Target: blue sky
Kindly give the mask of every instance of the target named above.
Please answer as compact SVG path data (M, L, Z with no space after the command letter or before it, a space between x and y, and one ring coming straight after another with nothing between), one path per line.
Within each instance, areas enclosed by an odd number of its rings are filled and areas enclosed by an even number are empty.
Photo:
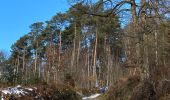
M41 21L44 22L51 19L51 17L57 13L58 12L63 12L67 10L69 6L67 2L67 0L0 0L0 50L6 51L6 52L10 53L10 49L11 45L23 35L28 33L30 29L29 30L29 26L33 23Z

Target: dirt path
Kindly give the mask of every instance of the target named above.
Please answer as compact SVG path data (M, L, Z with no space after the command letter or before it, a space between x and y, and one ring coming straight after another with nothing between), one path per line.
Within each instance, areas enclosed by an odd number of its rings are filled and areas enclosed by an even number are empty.
M88 98L82 100L103 100L102 97L102 95L100 95L94 98Z
M89 99L83 99L86 100L103 100L101 96L98 96L100 97Z

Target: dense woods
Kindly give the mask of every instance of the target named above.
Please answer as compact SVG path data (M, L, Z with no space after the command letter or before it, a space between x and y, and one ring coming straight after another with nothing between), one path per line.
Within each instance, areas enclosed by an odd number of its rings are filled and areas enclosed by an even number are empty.
M50 84L65 84L75 88L80 88L91 89L97 87L108 87L109 91L107 95L108 100L114 96L116 100L126 100L113 95L115 94L118 87L114 88L115 86L126 87L125 83L130 80L139 84L134 86L133 91L139 93L138 89L143 88L148 86L148 88L152 87L157 96L155 98L161 97L164 94L158 93L160 84L161 84L162 88L165 81L169 83L168 87L170 90L170 60L170 12L170 0L98 0L94 1L90 0L68 0L70 7L67 12L62 13L58 13L51 18L51 20L44 22L37 22L30 25L30 32L26 34L16 41L11 47L11 54L8 60L3 52L0 52L1 83L7 83L10 85L22 84L26 85L31 84L45 83ZM138 99L132 96L131 100L153 100L149 98L144 99ZM123 92L122 97L130 94ZM132 94L136 96L134 92Z

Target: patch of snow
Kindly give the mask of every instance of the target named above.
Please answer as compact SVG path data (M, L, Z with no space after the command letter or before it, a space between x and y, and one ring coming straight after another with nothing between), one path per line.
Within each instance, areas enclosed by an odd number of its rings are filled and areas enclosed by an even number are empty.
M28 93L22 89L20 85L17 86L12 88L10 87L6 89L2 90L1 89L2 93L7 94L15 94L21 96L19 95L24 95Z
M2 90L2 93L6 94L10 94L11 93L7 90Z
M22 86L20 85L15 86L18 88L19 88Z
M24 88L30 91L33 91L33 89L31 88Z
M34 87L32 88L36 89L38 88Z
M1 95L0 96L0 100L4 100L5 95L9 95L7 94L12 95L10 94L15 95L19 97L29 94L29 92L33 91L35 89L33 88L25 88L20 85L15 86L17 87L10 87L2 89L0 89Z
M84 100L88 99L92 99L96 98L102 94L94 94L88 97L83 97L82 99Z

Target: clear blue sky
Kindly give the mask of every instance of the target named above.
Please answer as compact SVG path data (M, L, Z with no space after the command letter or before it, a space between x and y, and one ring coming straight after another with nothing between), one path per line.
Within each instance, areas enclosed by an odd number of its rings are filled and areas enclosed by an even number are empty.
M12 44L22 36L25 34L27 34L29 31L29 26L33 23L41 21L44 22L51 19L51 17L57 13L58 12L63 12L67 10L68 8L67 0L0 0L0 50L3 50L9 53L10 53L10 48Z

